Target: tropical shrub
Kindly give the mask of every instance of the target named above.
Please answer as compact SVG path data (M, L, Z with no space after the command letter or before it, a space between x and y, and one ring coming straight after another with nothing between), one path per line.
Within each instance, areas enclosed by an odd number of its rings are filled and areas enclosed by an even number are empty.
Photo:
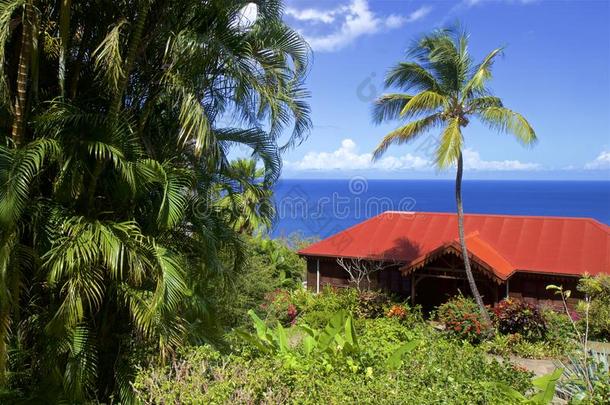
M288 246L286 241L280 239L276 240L265 237L260 236L251 238L251 249L250 254L260 257L262 262L261 265L268 269L276 279L280 287L288 289L293 289L300 287L306 271L306 265L304 260L298 256L292 248ZM293 238L289 243L300 243Z
M319 294L315 294L305 289L297 289L291 293L292 302L296 307L298 314L298 322L302 322L311 326L319 327L323 327L329 320L328 316L341 310L345 310L349 313L356 313L359 303L357 290L350 288L342 288L338 289L331 286L325 286Z
M527 358L538 359L553 359L564 358L574 351L577 346L574 340L563 337L556 339L549 339L548 335L544 340L537 341L533 341L526 339L520 334L511 334L505 335L501 334L497 334L491 338L481 343L481 346L486 352L506 357L513 355Z
M562 369L559 368L550 373L536 378L532 380L533 390L526 395L523 394L511 387L500 383L483 383L489 387L496 387L500 389L505 399L505 400L516 401L522 404L550 405L555 397L555 390L558 382L563 373Z
M595 277L585 277L581 279L578 286L578 290L586 294L590 300L588 311L588 319L589 335L592 340L606 341L610 342L610 275L601 274ZM580 328L584 330L586 320L584 319L586 310L585 303L579 303L577 308L580 315Z
M278 321L285 326L294 323L298 314L297 307L292 303L290 291L282 289L278 289L266 294L264 301L260 306L261 310L265 313L268 321L273 322Z
M296 307L289 310L288 303L282 305L280 301L273 303L273 298L280 291L285 291L288 295L290 287L301 290L301 279L304 268L304 262L294 251L281 241L274 241L270 244L263 243L267 240L263 237L244 237L246 256L244 264L235 268L230 273L230 280L224 283L222 278L211 279L208 296L213 298L211 303L218 322L224 331L251 323L247 311L252 308L258 308L271 321L280 320L286 324L293 320L296 316Z
M391 302L391 300L389 296L383 292L379 291L372 291L366 290L358 293L358 304L355 312L358 317L363 318L378 318L384 316Z
M452 298L439 306L436 312L437 319L444 325L446 332L450 335L473 343L480 342L485 336L485 322L480 313L479 308L473 299L460 295Z
M593 350L589 350L587 354L587 359L585 360L582 354L575 354L569 357L562 365L565 370L564 378L559 382L558 391L559 396L574 403L582 403L600 405L610 403L610 354Z
M528 340L534 341L541 340L546 335L546 327L544 318L538 309L525 301L507 298L492 309L494 316L493 320L498 331L502 334L518 334Z
M358 402L372 404L421 403L465 404L521 403L507 398L503 390L508 386L523 395L532 388L531 374L517 369L507 363L489 360L483 351L471 345L444 339L422 324L413 330L395 318L354 319L354 335L359 350L344 352L336 343L331 341L331 351L320 352L313 344L310 356L306 354L303 342L296 346L287 346L284 354L278 347L267 354L263 351L222 355L206 346L185 350L172 366L159 367L149 366L138 373L134 386L140 399L145 403L259 403L337 404ZM421 343L409 350L408 355L400 354L400 361L393 365L388 360L410 338ZM278 327L268 330L262 322L261 330L277 337ZM344 323L335 336L346 339ZM298 361L286 361L286 351L290 353ZM317 330L318 336L329 336L322 330ZM319 338L318 342L329 340Z

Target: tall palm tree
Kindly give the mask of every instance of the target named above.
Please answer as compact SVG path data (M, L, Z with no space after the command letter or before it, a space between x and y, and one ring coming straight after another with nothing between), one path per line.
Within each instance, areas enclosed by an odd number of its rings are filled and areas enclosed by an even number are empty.
M434 128L442 130L435 151L435 164L440 170L457 165L455 188L458 223L458 230L466 276L472 293L485 320L489 323L489 317L477 288L471 269L464 232L463 205L461 191L463 168L462 148L464 144L463 130L474 117L493 130L514 135L518 141L525 145L532 145L536 140L535 132L527 120L520 114L505 107L500 98L494 96L487 86L492 76L492 67L495 60L502 52L502 48L493 49L479 64L474 64L468 48L469 36L464 32L454 29L443 29L422 37L409 49L408 56L412 61L399 63L388 72L385 81L386 87L396 86L405 92L385 94L376 100L373 111L374 121L378 123L389 120L404 121L403 125L386 135L374 152L374 159L380 158L390 145L412 142Z

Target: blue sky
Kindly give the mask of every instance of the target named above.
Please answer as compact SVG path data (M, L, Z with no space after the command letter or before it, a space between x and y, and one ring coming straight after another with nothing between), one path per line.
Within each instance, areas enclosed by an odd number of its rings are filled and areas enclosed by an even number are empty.
M393 129L394 125L373 126L370 112L373 99L384 92L382 82L386 69L405 58L404 51L413 38L434 28L460 21L471 34L471 52L477 60L498 46L506 46L505 54L494 66L493 91L504 100L506 106L522 113L530 120L540 140L534 148L524 148L508 135L494 133L474 122L464 130L466 178L517 179L610 179L610 1L510 1L472 0L455 2L387 1L361 0L315 1L287 0L284 19L303 34L313 48L315 58L306 83L312 94L311 103L314 128L308 140L284 156L284 178L349 177L362 174L371 178L445 178L454 176L452 171L437 174L431 166L430 143L433 138L425 137L411 145L391 147L383 160L376 164L370 163L370 153L385 133Z

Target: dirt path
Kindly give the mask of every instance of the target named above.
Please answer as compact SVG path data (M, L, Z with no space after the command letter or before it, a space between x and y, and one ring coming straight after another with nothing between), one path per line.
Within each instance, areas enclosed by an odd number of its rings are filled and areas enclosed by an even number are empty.
M532 359L524 358L516 356L510 356L509 359L512 363L525 368L533 372L537 376L541 376L552 372L558 367L553 360L545 359ZM492 355L490 356L502 362L502 356Z

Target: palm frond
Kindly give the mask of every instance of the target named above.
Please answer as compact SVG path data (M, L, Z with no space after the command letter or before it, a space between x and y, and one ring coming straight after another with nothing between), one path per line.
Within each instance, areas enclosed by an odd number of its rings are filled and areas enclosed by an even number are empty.
M394 144L399 145L410 141L442 123L442 118L441 114L437 113L409 123L387 134L382 141L377 147L373 153L373 159L376 160L380 158L390 146Z
M377 125L385 121L394 120L400 118L400 113L413 96L399 93L391 93L389 94L385 94L376 99L374 103L372 112L373 120Z
M483 96L475 98L469 100L466 109L469 114L478 112L487 108L492 107L503 107L503 104L500 98L493 96Z
M404 118L420 115L426 113L430 114L441 107L448 105L449 101L447 97L433 91L424 91L413 96L404 106L399 115Z
M524 145L531 145L538 141L534 130L526 119L520 114L504 107L494 107L488 107L480 111L478 115L479 119L490 128L502 132L512 134Z
M219 141L236 145L240 144L248 146L252 149L252 155L261 159L265 167L265 182L269 183L273 183L278 179L281 172L281 166L282 162L277 145L271 136L259 128L243 129L227 129L216 130L216 136Z
M193 93L188 93L182 96L179 118L181 128L181 132L179 137L179 141L182 147L189 142L193 142L196 155L200 155L204 150L209 150L214 141L207 114L202 106Z
M0 221L5 227L19 219L28 201L29 191L32 183L42 170L45 161L55 161L59 158L61 149L59 145L55 140L44 138L39 138L17 149L10 149L5 146L0 145L0 185Z
M2 0L0 3L0 105L4 105L10 107L11 104L10 99L7 79L5 75L5 68L6 62L5 58L6 52L6 46L11 34L11 23L14 13L25 4L25 0Z
M67 355L67 361L62 381L65 393L70 401L79 402L86 400L92 393L97 376L98 360L97 349L94 343L94 337L88 327L84 325L78 325L70 330L61 344L62 351Z
M397 86L407 92L411 92L415 91L419 92L428 90L435 91L441 91L440 86L435 77L423 66L417 63L402 62L395 66L386 74L385 83L386 87Z
M482 92L484 91L486 82L492 78L492 67L496 57L503 54L503 48L498 48L491 51L477 67L476 67L474 72L462 90L463 96L465 100L471 98L473 93Z
M192 175L190 171L173 167L169 162L160 163L155 160L149 159L145 159L137 162L137 170L142 180L144 185L152 183L161 185L161 197L159 206L157 210L157 222L161 229L169 229L177 225L184 217L187 206L187 195L193 181Z
M452 118L449 122L442 134L439 143L436 153L436 165L441 169L449 167L457 161L462 149L463 139L461 131L459 118Z
M113 93L118 91L119 84L125 75L123 68L124 64L121 52L122 43L121 30L127 22L124 20L119 22L114 26L95 50L94 49L93 55L95 62L95 68L99 77L102 78L108 87Z

